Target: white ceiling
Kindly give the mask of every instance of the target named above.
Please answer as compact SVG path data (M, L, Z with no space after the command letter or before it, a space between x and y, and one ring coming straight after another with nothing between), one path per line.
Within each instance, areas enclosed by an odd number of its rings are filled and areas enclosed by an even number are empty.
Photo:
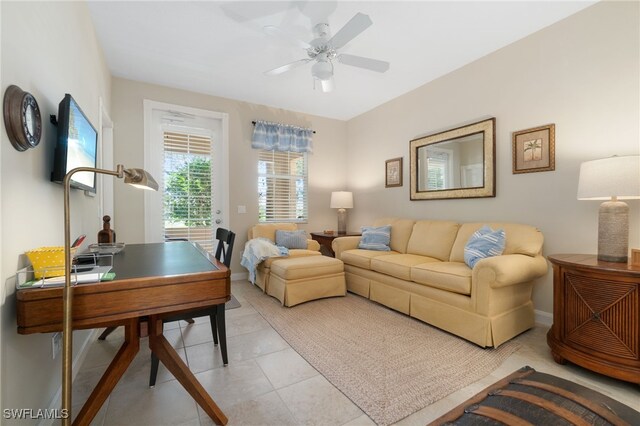
M262 2L162 1L121 2L89 1L89 9L111 73L115 76L332 118L347 120L526 36L591 5L596 1L466 1L337 1ZM319 87L314 90L310 63L278 76L266 76L262 72L308 56L304 50L273 36L266 35L263 30L264 25L275 25L305 41L313 39L311 29L314 24L328 21L334 35L357 12L368 13L374 24L345 46L339 52L389 61L392 67L383 74L336 63L334 72L335 90L324 94Z

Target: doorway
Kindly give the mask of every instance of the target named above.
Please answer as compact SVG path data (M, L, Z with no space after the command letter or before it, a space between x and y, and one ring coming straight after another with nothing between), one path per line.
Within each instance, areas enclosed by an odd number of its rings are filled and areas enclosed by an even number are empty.
M168 240L187 240L198 243L207 250L213 250L215 233L218 227L229 228L228 154L228 114L146 100L144 104L145 128L145 168L157 179L159 186L158 192L145 191L145 242L160 242Z

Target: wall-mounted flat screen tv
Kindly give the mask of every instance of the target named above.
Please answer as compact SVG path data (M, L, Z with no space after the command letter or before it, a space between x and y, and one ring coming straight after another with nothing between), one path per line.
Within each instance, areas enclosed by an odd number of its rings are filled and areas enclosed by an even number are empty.
M54 164L51 181L62 183L65 176L70 170L79 167L97 168L97 149L98 135L96 130L71 95L67 94L59 104L57 123L57 142L54 157ZM70 186L92 192L96 192L96 178L94 172L77 172L71 178Z

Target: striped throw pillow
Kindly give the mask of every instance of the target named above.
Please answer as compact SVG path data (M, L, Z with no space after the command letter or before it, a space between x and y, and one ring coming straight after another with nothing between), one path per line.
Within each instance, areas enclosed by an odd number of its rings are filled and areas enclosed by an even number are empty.
M387 226L373 227L362 227L361 230L362 236L358 248L379 251L391 251L389 246L390 242L391 225L385 225Z
M479 260L489 257L501 255L504 251L506 240L506 236L505 231L501 229L494 231L487 225L485 225L475 232L469 239L464 250L464 257L465 263L472 269Z
M287 231L283 230L276 230L276 245L285 247L288 249L307 249L307 239L306 234L304 230Z

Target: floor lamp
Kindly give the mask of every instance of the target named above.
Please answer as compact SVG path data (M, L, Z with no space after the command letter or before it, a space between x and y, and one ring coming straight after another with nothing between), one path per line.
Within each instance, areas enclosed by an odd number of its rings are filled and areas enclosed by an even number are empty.
M117 165L116 171L95 168L81 167L73 169L66 174L63 181L64 191L64 234L65 278L63 293L63 335L62 378L62 409L66 416L63 420L63 425L67 426L71 424L72 358L72 309L73 287L71 283L71 248L70 225L70 191L71 177L78 172L92 172L98 174L112 175L118 178L124 178L124 182L133 186L144 189L158 190L158 184L150 174L142 169L125 169L123 165Z

